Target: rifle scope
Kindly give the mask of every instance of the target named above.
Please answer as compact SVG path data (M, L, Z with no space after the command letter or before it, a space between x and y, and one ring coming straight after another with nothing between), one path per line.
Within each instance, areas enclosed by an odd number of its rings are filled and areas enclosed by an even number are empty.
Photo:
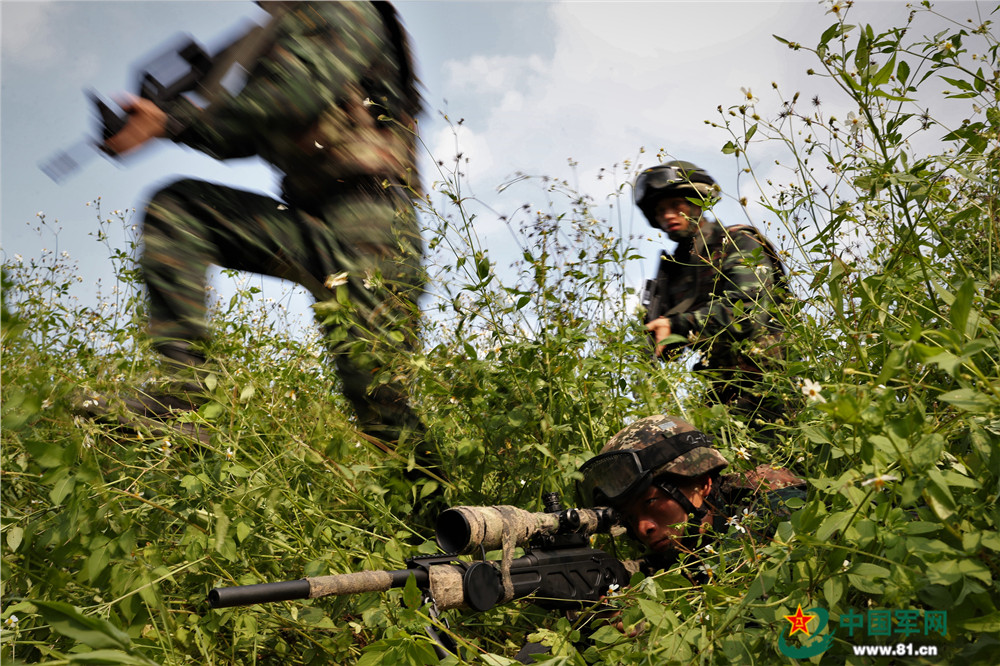
M482 548L488 551L503 548L505 540L511 541L514 546L523 546L536 536L577 534L584 536L608 531L619 522L617 513L611 508L581 509L568 509L556 512L530 512L513 506L502 505L498 506L461 506L448 509L439 515L435 529L438 544L445 552L459 554L470 553Z

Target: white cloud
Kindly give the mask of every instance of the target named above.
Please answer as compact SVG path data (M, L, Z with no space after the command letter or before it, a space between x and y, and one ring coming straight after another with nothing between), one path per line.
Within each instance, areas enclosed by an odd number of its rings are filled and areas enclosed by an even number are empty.
M52 26L59 8L58 3L38 1L40 2L24 2L4 3L2 9L2 37L0 41L2 57L6 62L30 65L57 62L64 58L65 50L52 36Z

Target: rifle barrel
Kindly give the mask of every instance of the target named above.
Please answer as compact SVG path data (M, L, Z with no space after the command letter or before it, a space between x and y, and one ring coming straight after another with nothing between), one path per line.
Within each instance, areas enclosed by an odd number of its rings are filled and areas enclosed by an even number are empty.
M207 598L212 608L220 608L247 605L251 604L309 598L310 584L307 578L298 580L211 589Z
M208 601L213 608L220 608L290 600L315 598L333 595L346 595L362 593L387 591L391 588L404 586L410 575L415 575L418 585L426 585L428 581L428 573L420 569L406 569L397 571L375 570L307 578L291 581L247 585L213 589L209 592Z

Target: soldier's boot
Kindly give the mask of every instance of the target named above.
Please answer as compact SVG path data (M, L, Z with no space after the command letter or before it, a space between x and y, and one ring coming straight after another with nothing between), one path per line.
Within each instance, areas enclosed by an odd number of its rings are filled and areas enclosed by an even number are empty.
M150 418L163 419L176 417L186 412L195 411L210 399L206 383L209 376L214 374L216 370L206 359L205 355L192 344L180 340L157 344L157 350L161 353L165 379L137 388L129 394L121 396L124 404L130 411Z
M366 391L363 399L349 390L345 382L345 392L354 404L358 417L359 430L367 436L384 444L387 451L391 451L408 460L412 452L413 466L403 472L404 485L413 497L413 486L418 486L412 510L408 519L409 523L418 529L418 542L433 534L438 514L448 508L444 495L448 477L435 444L429 437L424 424L410 406L404 393L396 387L384 385L377 387L369 395Z

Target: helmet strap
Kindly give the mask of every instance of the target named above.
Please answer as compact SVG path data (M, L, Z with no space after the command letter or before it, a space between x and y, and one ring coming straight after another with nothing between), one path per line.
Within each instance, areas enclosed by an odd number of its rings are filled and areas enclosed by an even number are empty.
M678 540L684 550L692 552L697 549L700 534L697 530L708 511L704 501L701 507L695 507L686 495L676 486L660 482L654 485L678 503L690 519L683 525L680 538ZM692 525L696 530L691 534Z

